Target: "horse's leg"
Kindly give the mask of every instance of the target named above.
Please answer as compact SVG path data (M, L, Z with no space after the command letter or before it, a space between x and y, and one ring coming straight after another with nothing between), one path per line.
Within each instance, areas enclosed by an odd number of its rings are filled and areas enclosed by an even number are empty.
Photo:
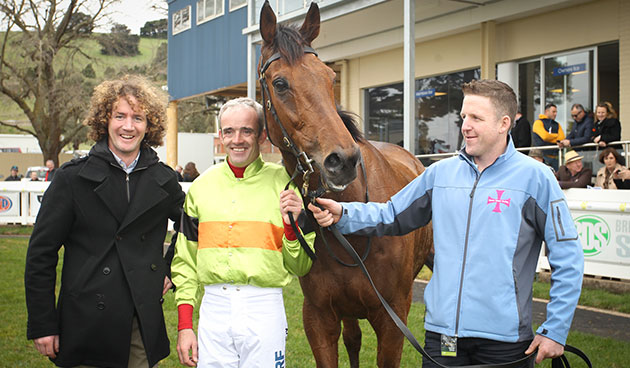
M343 339L348 355L351 368L359 368L359 354L361 347L361 343L362 333L357 319L343 318Z
M303 306L303 321L305 332L315 359L317 368L338 368L338 342L341 331L341 324L334 311L330 310L325 311L314 306L305 298Z
M396 368L400 366L401 357L404 340L404 336L392 320L383 307L368 319L373 328L377 336L377 366L380 368ZM406 325L407 316L410 306L405 307L405 300L400 300L396 302L390 301L392 308Z

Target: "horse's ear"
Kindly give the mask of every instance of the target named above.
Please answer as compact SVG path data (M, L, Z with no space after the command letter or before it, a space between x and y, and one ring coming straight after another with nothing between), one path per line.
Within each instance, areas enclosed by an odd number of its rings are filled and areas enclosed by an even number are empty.
M276 31L276 17L268 1L266 0L261 10L260 19L259 26L260 24L260 32L261 36L265 43L270 44L274 42Z
M312 2L308 11L306 15L304 23L300 29L300 33L305 41L310 45L313 40L319 35L320 25L320 14L318 5L314 2Z

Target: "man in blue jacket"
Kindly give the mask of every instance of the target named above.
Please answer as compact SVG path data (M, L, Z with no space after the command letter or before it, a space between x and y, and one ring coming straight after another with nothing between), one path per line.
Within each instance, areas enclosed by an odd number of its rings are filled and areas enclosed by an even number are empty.
M560 148L577 146L591 142L591 134L593 123L593 118L587 113L582 105L577 103L571 106L571 115L574 120L574 124L570 132L565 139L557 142Z
M323 210L309 204L319 225L326 226L336 223L341 232L363 235L402 235L433 221L435 256L434 273L425 291L425 350L439 362L448 365L486 364L510 362L538 350L536 361L561 356L581 290L583 267L582 248L563 193L551 171L544 165L516 151L508 132L517 109L516 97L510 86L495 80L480 80L463 85L464 98L461 114L463 121L461 130L466 143L458 156L437 162L385 203L340 203L327 199L317 199ZM547 319L534 334L532 330L532 286L542 241L545 241L552 272L551 300L547 307ZM425 359L423 367L435 367Z

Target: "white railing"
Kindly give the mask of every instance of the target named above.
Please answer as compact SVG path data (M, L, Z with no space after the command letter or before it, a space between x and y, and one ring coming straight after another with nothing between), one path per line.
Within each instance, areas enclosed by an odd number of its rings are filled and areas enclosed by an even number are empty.
M561 162L564 155L567 151L575 149L586 149L600 151L605 149L594 143L589 143L581 145L575 146L568 148L560 148L556 145L524 147L518 148L516 149L526 154L532 149L549 150L554 149L558 151L559 162ZM450 153L428 154L424 154L414 155L425 163L427 159L430 160L435 161L450 157L457 155L458 152L448 152ZM623 151L622 156L628 160L630 149L630 141L615 141L608 144L608 146L618 147L622 147Z

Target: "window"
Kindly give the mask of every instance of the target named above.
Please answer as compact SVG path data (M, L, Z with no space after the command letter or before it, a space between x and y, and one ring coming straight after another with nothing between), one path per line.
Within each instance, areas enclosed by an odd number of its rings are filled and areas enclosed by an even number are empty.
M474 69L465 71L415 80L416 98L416 121L417 125L414 154L424 154L454 152L461 148L463 141L460 133L461 123L461 118L459 114L463 100L461 88L463 83L480 78L480 69ZM366 125L366 135L368 139L403 145L403 82L390 85L370 88L365 91Z
M247 0L229 0L229 11L233 11L243 7L247 4Z
M417 135L415 151L418 154L425 154L454 152L462 148L463 142L461 131L462 120L460 114L463 101L462 85L474 79L480 79L480 69L472 69L470 70L416 80L416 109Z
M197 24L213 19L220 16L224 14L224 0L197 0Z
M172 34L174 35L191 28L191 22L190 15L191 7L187 6L173 13L172 26Z

